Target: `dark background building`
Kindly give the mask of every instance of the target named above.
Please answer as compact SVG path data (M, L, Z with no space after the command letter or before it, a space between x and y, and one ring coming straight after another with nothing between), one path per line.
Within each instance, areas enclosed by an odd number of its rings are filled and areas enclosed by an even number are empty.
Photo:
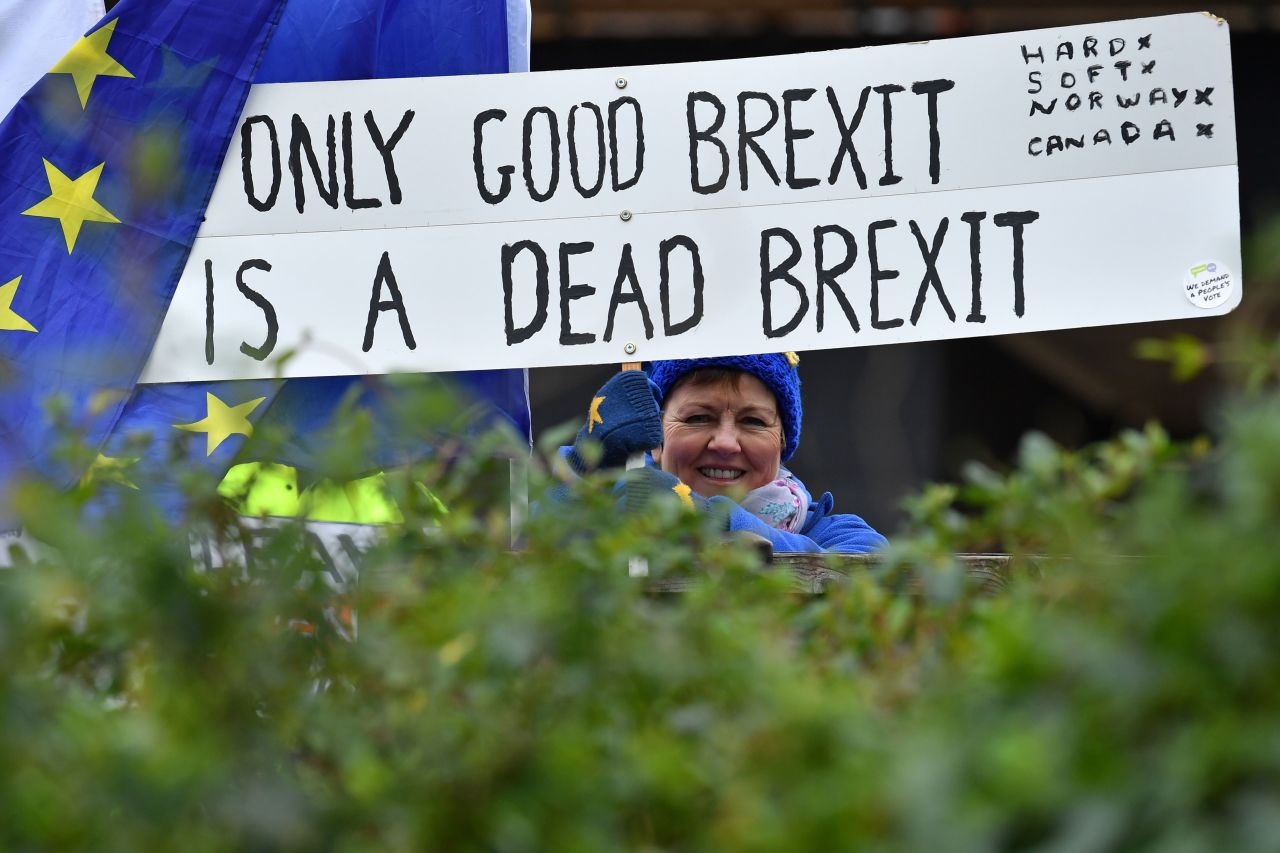
M806 409L804 437L791 465L814 490L830 489L838 498L837 509L860 512L876 526L891 532L901 519L900 500L930 480L957 478L964 460L1008 461L1025 431L1039 430L1065 445L1078 446L1155 419L1164 423L1176 437L1189 437L1208 430L1207 413L1221 392L1221 378L1211 370L1188 384L1173 381L1168 364L1138 359L1136 341L1187 332L1212 340L1223 321L1209 319L802 353L801 371ZM540 0L533 5L533 70L602 67L762 56L1078 24L1201 10L1202 3L1144 2L899 2L891 5L853 0ZM1271 165L1276 152L1275 55L1280 48L1280 8L1269 2L1236 2L1211 9L1231 23L1243 231L1247 238L1280 207L1280 174ZM593 392L616 368L607 366L531 370L534 435L568 421L580 422ZM1245 268L1245 298L1237 312L1248 312L1258 284Z

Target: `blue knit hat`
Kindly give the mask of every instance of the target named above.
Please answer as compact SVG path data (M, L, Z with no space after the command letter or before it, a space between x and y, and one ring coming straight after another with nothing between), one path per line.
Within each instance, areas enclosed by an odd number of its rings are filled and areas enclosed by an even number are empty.
M793 353L769 353L759 355L733 356L655 361L648 368L650 378L660 392L659 403L663 401L680 378L691 371L707 367L719 367L741 371L753 375L774 393L782 423L784 440L781 460L785 462L793 455L799 443L803 413L800 392L800 382L797 369L799 358Z

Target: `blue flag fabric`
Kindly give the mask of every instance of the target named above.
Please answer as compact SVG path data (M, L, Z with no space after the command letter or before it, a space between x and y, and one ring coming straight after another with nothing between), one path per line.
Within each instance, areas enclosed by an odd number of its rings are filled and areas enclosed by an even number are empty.
M220 477L283 385L275 380L240 381L136 385L118 424L102 450L92 462L84 478L131 489L144 489L150 503L172 516L178 516L187 499L173 472L199 466Z
M266 54L256 82L298 82L497 73L513 70L508 51L510 28L524 28L525 22L508 13L506 0L289 0L277 34Z
M368 412L373 430L359 450L363 474L414 462L437 452L436 442L453 440L504 425L529 441L529 414L524 370L491 370L420 376L345 376L287 379L258 424L271 434L272 441L261 446L249 445L240 457L299 468L299 481L309 482L314 472L325 468L324 460L333 455L332 439L328 427L342 407ZM442 383L454 395L447 423L425 424L415 419L414 405L426 389L423 380ZM261 392L249 389L241 397ZM447 425L448 435L440 432Z
M276 35L265 56L256 82L267 83L498 73L527 68L527 5L499 0L289 0ZM370 469L403 463L431 452L427 437L399 429L383 378L354 376L290 379L262 421L293 437L270 461L307 469L323 454L324 427L346 395L355 395L381 426L377 451L369 456ZM528 441L532 441L526 375L523 369L445 373L446 380L461 394L487 405L489 417L478 418L476 426L487 426L500 417Z
M22 98L0 125L0 517L21 476L46 477L61 487L83 478L92 452L76 460L61 456L52 431L46 401L55 397L63 407L60 419L81 430L81 445L94 452L119 422L149 353L184 265L259 61L279 19L284 0L237 0L233 10L205 0L123 0ZM227 396L230 415L199 394L202 411L165 424L165 430L193 435L211 424L201 451L208 451L226 426L235 427L242 388ZM124 460L99 457L96 471L126 480ZM225 435L214 449L230 453L240 434Z

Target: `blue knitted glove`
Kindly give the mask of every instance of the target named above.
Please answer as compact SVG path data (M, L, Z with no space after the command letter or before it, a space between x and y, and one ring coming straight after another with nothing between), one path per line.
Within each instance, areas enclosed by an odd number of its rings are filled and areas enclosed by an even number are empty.
M650 450L662 444L661 413L656 400L656 388L643 371L620 371L600 389L591 401L586 422L578 433L573 446L567 457L577 473L584 474L589 469L581 449L589 442L599 443L602 452L597 468L621 467L632 454Z
M672 495L691 510L715 516L722 522L721 529L727 533L729 529L729 508L732 504L722 499L708 499L694 492L674 475L651 466L626 471L619 479L615 491L619 496L619 510L624 513L642 512L655 500L671 499Z

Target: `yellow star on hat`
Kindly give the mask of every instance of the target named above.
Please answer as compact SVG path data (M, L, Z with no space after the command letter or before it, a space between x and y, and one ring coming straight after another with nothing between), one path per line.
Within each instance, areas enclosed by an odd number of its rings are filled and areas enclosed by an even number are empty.
M206 417L196 422L185 424L173 424L175 428L188 431L205 433L207 437L207 449L206 456L212 455L221 443L232 435L252 436L253 426L247 417L267 398L259 397L236 406L229 406L215 395L206 392Z
M589 410L588 423L588 434L592 432L595 424L599 424L603 425L604 421L599 411L600 405L605 401L606 397L602 396L593 397Z
M60 221L69 254L71 254L83 224L87 221L119 224L120 220L93 198L105 164L101 163L74 180L70 178L47 160L43 160L51 194L42 201L22 212L23 215L56 219Z
M79 39L66 55L50 70L50 74L67 74L72 77L82 108L86 108L92 87L99 76L131 78L135 76L106 52L118 19L109 22L97 30Z

